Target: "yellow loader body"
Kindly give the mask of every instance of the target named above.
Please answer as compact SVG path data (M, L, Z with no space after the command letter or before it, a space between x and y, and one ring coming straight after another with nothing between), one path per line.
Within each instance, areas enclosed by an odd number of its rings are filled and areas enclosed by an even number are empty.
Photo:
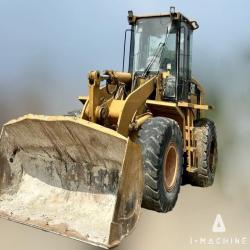
M75 116L54 116L28 115L4 124L0 138L0 217L102 247L109 248L117 246L123 237L129 234L138 220L141 207L155 211L165 213L172 210L176 203L181 184L188 184L203 187L211 186L214 180L217 157L217 144L215 124L204 117L204 111L213 108L204 103L204 90L200 83L191 77L189 65L182 65L180 61L188 63L187 56L191 52L190 37L184 34L185 39L181 39L181 32L187 29L189 36L198 26L197 22L190 20L172 8L170 14L136 17L130 10L128 20L132 26L130 58L134 58L134 63L139 67L132 67L129 73L110 70L88 72L88 96L79 98L83 105L82 110ZM179 41L174 50L168 41L169 35ZM159 40L165 39L158 44L150 41ZM185 44L186 54L181 46Z

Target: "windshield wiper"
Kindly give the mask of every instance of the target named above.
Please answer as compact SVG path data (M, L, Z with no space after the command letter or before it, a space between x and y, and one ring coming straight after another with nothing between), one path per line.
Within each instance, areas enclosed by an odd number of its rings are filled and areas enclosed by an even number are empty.
M150 70L156 59L157 58L162 54L161 51L163 51L163 47L165 46L165 41L164 43L160 42L158 45L152 58L145 69L143 73L143 77L146 77L148 74Z
M142 76L145 77L147 76L151 68L155 61L158 56L160 56L158 72L159 72L160 68L160 65L164 49L164 47L167 43L169 35L171 30L172 25L172 21L170 24L171 25L167 27L167 29L164 43L160 42L156 49L154 54L152 58L145 69Z

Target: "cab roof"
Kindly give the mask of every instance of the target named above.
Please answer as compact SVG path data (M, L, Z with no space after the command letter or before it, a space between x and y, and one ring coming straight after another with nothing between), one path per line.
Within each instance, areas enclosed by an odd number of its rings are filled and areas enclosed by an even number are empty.
M135 15L134 16L133 11L128 11L128 21L130 25L134 25L138 19L144 18L161 17L169 17L173 20L185 22L192 30L198 29L199 27L197 21L190 20L180 12L175 12L175 8L173 7L170 8L170 13L151 14L147 15Z

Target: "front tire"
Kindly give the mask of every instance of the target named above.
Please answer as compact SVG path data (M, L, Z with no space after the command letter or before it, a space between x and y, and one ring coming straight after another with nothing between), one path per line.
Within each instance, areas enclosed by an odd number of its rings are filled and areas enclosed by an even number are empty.
M145 178L145 182L142 206L147 209L159 212L167 212L173 209L176 203L182 180L183 166L183 140L181 131L177 122L171 119L162 117L156 117L148 120L143 124L141 129L139 132L139 142L141 146L144 165Z

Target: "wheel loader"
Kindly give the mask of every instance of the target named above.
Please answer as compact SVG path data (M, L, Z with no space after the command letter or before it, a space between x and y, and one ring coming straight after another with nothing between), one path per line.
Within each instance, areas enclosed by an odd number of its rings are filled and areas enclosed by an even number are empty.
M131 33L128 71L91 71L88 75L88 96L78 97L83 106L81 112L58 116L28 115L8 122L2 128L0 142L0 217L104 248L111 248L117 246L123 238L133 230L139 218L141 207L158 212L165 213L172 210L176 203L181 185L186 184L202 187L212 186L214 180L217 157L217 144L215 123L205 117L205 112L213 107L204 103L204 90L200 83L192 77L191 70L192 44L192 33L199 27L196 21L191 21L172 7L169 14L140 16L134 15L132 11L128 11L128 21L131 28L126 31Z

